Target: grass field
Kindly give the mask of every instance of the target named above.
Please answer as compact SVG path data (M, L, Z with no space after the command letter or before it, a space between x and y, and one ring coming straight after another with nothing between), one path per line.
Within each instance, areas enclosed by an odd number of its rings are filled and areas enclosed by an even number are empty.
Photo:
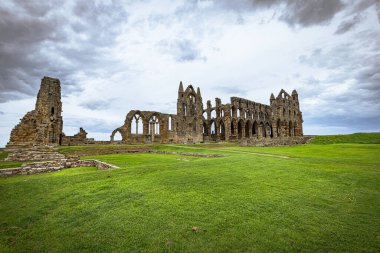
M120 169L101 171L94 168L75 168L53 173L0 179L0 251L9 252L224 252L380 252L380 144L359 144L358 140L335 144L326 144L329 137L322 137L307 145L287 147L243 147L215 144L185 145L151 145L144 148L166 151L223 154L223 157L213 158L173 155L151 154L115 154L88 156L119 166ZM84 152L85 147L65 148L65 153ZM365 136L360 142L376 143L372 138Z

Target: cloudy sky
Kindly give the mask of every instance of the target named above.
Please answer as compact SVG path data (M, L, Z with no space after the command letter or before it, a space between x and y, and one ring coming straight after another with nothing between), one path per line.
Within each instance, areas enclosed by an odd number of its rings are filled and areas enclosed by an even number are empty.
M207 100L219 97L227 104L230 96L239 96L269 105L269 96L273 92L276 96L282 87L289 92L297 88L304 117L304 134L320 134L349 133L363 131L380 131L380 0L240 0L126 1L60 1L2 0L0 4L0 146L5 146L12 128L26 112L33 109L41 78L47 76L59 78L62 83L64 132L69 135L76 133L79 127L84 127L91 137L107 140L113 129L122 125L127 112L133 109L152 110L170 113L176 113L177 92L179 81L200 87L205 105Z

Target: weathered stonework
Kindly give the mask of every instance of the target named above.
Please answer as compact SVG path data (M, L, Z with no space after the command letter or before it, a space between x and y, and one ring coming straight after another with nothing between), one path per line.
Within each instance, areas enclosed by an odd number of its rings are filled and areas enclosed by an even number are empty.
M191 84L184 91L182 81L179 86L177 104L177 114L168 114L152 111L146 111L132 110L127 114L124 125L114 130L111 135L111 142L114 141L115 133L121 133L123 143L194 143L214 141L218 142L223 141L236 142L242 145L285 145L303 143L302 113L299 106L298 94L295 89L290 95L282 89L276 98L272 93L270 99L270 105L266 105L238 97L231 97L229 104L223 104L219 98L215 98L215 106L212 106L211 101L207 101L206 109L203 106L201 93L199 87L196 92Z
M57 152L52 146L46 146L48 145L44 146L39 146L25 147L9 150L10 152L7 158L5 158L5 161L50 161L64 159L65 157L64 155Z
M21 167L17 168L4 169L0 170L0 177L6 177L20 175L29 175L34 174L47 173L57 171L64 169L78 167L95 167L100 170L104 170L120 168L118 167L101 161L95 160L79 160L79 157L71 157L71 158L56 160L55 161L39 162L30 163L26 164Z
M61 114L62 110L60 81L57 79L48 77L44 77L41 82L41 86L38 93L36 105L34 110L27 113L21 120L19 124L15 126L11 133L10 140L7 145L8 148L37 145L46 145L48 144L59 145L61 141L63 123Z
M74 145L84 145L95 144L95 140L92 138L87 138L87 133L81 126L80 129L78 133L73 136L67 136L63 134L62 139L61 145L69 145L67 146Z
M204 108L200 89L195 90L191 84L184 90L181 82L178 89L177 114L167 114L154 111L147 111L133 110L128 113L123 125L112 132L110 141L96 141L91 138L87 138L87 132L82 128L73 136L65 136L62 131L62 109L60 80L48 77L43 77L38 95L35 110L29 112L22 118L20 123L12 130L10 140L7 146L8 151L24 147L52 145L81 145L123 143L183 143L218 142L222 141L235 142L241 145L255 145L259 146L274 145L286 145L304 143L302 123L303 122L296 90L290 95L282 89L276 98L272 93L270 99L270 106L242 98L236 97L230 97L230 103L222 104L221 99L215 98L215 107L208 100ZM122 137L122 141L115 141L114 136L119 132Z

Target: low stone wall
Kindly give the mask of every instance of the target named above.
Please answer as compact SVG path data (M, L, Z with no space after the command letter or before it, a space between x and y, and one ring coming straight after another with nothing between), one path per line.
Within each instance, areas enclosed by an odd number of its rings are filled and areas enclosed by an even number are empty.
M65 159L64 155L57 152L54 146L33 146L29 147L20 147L6 148L6 152L7 150L9 152L8 157L4 160L7 161L49 161Z
M26 164L21 167L17 168L3 169L0 170L0 177L6 177L18 175L26 175L44 173L52 172L57 171L64 169L78 167L95 167L101 170L105 170L110 169L119 168L119 167L97 160L78 160L70 158L69 159L65 159L53 161L40 162L30 163Z

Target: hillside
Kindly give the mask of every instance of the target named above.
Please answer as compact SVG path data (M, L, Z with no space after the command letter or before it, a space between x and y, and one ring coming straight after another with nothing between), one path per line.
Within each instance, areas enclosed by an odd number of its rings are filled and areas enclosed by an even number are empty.
M353 133L355 134L337 135L326 135L314 136L310 142L312 144L330 144L345 143L349 143L370 144L380 144L380 133Z

